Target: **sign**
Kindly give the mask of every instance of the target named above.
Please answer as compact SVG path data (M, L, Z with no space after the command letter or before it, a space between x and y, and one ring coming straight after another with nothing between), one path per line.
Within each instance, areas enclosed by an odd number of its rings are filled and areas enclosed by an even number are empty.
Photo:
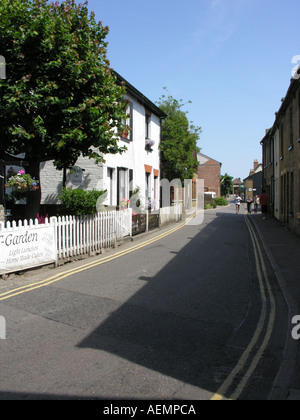
M56 262L57 256L55 234L55 230L54 226L30 226L20 229L6 229L2 231L0 229L0 274L5 274L16 271L48 264Z

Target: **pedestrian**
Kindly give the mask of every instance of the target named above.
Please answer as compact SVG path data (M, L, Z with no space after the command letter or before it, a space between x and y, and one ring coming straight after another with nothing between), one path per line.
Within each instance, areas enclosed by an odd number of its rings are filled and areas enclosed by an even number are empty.
M254 202L254 212L256 213L258 212L259 202L259 197L256 195Z
M250 197L248 197L247 202L247 208L248 214L251 214L251 208L253 201Z
M237 214L239 214L240 210L240 209L242 198L237 194L235 197L236 213Z
M266 220L267 216L268 210L269 197L264 188L260 197L260 201L262 214L263 216L263 220Z

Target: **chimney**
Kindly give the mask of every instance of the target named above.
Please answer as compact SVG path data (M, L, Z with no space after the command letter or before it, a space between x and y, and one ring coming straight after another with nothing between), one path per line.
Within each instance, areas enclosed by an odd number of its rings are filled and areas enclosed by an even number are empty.
M254 172L256 170L259 165L259 164L258 160L255 160L254 163Z

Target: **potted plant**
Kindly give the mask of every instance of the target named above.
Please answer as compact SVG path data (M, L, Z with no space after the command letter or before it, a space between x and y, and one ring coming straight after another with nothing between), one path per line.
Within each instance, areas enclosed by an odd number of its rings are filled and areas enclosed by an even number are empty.
M35 180L35 178L33 178L28 174L26 174L24 170L20 170L16 175L10 177L6 185L7 188L12 188L17 192L23 194L29 191L34 191L38 189L39 187L39 181Z
M145 149L148 151L152 152L153 151L152 148L155 144L155 141L148 139L146 139L145 145Z

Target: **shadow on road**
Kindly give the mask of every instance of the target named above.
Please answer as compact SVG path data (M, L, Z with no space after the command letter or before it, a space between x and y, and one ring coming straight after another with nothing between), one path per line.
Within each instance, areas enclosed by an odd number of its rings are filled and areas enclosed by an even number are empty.
M254 295L259 291L253 286L255 275L252 252L243 217L228 213L221 213L216 216L206 216L206 226L188 226L164 240L168 247L180 240L181 235L192 239L180 252L169 250L175 257L154 277L140 277L140 280L147 281L146 285L113 313L78 345L82 348L88 348L105 351L139 365L202 389L215 393L235 366L241 354L251 339L260 310L259 304ZM151 255L147 247L135 253L136 264L140 264ZM249 308L255 309L252 316L254 322L250 322ZM241 333L240 328L248 323L245 333ZM150 247L161 247L161 241Z

